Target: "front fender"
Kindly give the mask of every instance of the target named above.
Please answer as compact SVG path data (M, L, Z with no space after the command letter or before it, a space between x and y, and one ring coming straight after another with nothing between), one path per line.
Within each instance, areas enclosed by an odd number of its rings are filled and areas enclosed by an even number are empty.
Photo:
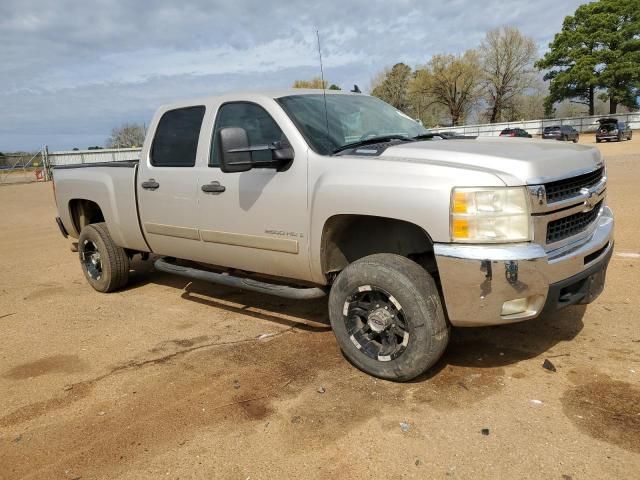
M311 156L310 161L310 187L309 191L311 267L313 281L326 284L326 278L322 266L322 237L326 223L332 216L344 214L377 216L400 220L414 224L423 229L436 242L449 242L449 208L451 189L455 186L479 185L488 186L503 186L503 182L493 174L438 165L424 165L372 158Z

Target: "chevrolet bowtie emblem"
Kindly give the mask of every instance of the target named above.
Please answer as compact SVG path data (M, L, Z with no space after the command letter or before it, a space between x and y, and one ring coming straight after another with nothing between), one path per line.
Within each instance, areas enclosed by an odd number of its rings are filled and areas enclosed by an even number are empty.
M587 189L584 189L580 192L589 196L585 199L584 204L585 208L584 209L585 212L590 211L598 204L599 199L597 193L594 191L588 191Z

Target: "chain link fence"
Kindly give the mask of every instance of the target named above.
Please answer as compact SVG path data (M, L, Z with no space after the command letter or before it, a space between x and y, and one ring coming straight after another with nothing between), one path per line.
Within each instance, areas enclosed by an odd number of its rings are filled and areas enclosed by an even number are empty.
M0 155L0 185L46 181L52 178L51 171L52 167L58 165L67 165L135 160L139 159L141 148L79 150L50 152L46 146L36 153Z
M44 148L35 153L0 155L0 185L8 184L25 183L41 181L46 181L50 179L50 169L48 168L46 148Z

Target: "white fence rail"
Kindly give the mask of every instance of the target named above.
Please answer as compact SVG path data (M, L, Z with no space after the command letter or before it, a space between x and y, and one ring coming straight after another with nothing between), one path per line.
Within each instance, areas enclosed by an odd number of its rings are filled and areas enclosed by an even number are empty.
M123 149L107 149L87 150L48 152L48 156L49 164L53 166L60 165L66 165L92 163L108 162L134 160L138 160L140 155L141 148L125 148Z
M629 124L632 129L640 129L640 111L635 113L579 117L564 118L558 119L547 119L497 123L493 124L484 124L449 127L433 128L429 131L438 132L446 131L466 135L489 136L498 136L503 129L508 128L521 128L533 135L541 135L544 128L549 126L566 125L570 125L576 129L581 133L595 133L599 125L598 119L603 118L616 118L624 122Z

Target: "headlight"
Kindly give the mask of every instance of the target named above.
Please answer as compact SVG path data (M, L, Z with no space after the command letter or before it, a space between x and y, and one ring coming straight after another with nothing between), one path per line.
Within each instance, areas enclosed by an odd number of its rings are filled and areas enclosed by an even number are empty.
M530 240L530 223L529 204L525 187L506 187L504 188L454 188L452 191L450 211L450 229L452 242L483 243L517 242Z

